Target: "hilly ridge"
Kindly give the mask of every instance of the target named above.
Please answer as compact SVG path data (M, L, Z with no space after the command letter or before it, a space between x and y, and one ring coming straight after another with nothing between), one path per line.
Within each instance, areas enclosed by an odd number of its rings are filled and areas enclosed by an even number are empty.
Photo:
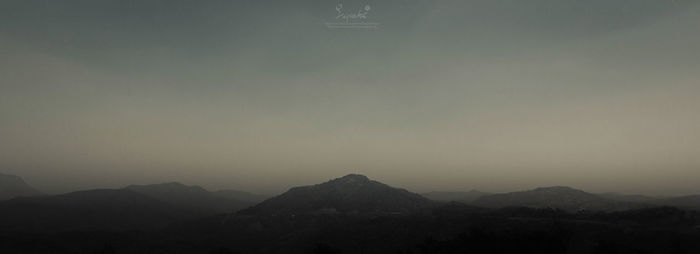
M571 211L580 211L584 210L599 211L608 211L623 210L635 208L641 208L647 206L640 203L617 201L605 198L598 195L564 186L556 186L552 187L545 187L537 188L532 190L489 195L479 198L471 204L489 208L519 207L542 208L553 208Z
M255 202L238 200L231 197L245 192L224 193L212 192L198 186L189 186L175 182L161 184L143 185L133 185L120 189L99 189L80 191L57 195L51 195L32 197L20 197L0 202L0 231L7 230L22 232L58 232L88 230L110 230L114 231L133 230L150 230L159 229L180 222L220 214L231 213L250 206ZM254 197L253 193L247 196Z
M173 204L190 206L198 208L212 214L234 212L247 207L251 206L256 203L249 201L245 201L232 198L233 195L225 195L219 192L211 192L199 186L190 186L175 182L146 185L130 185L123 189L140 193L158 200Z
M239 212L241 214L300 214L323 213L357 213L361 214L372 213L404 213L417 211L431 206L433 202L426 198L403 189L395 188L379 182L371 180L364 175L351 174L323 183L309 186L295 187L280 195L269 199L253 207Z
M686 246L694 241L700 233L695 227L700 219L698 212L669 207L636 208L645 204L620 202L568 187L546 187L525 191L482 196L473 202L436 202L411 192L372 180L362 175L352 174L315 185L295 187L282 194L235 213L227 208L219 214L215 202L227 202L220 192L211 192L201 187L174 183L129 186L121 189L99 189L49 196L17 198L0 202L0 241L4 249L18 250L12 253L339 253L460 253L566 253L569 247L576 253L608 253L605 248L607 239L623 239L624 254L638 247L662 250L654 253L660 253L678 244L658 237L660 230L665 234L674 234ZM694 195L667 202L695 202ZM232 196L250 196L236 191L225 191ZM464 193L442 192L457 198L463 197ZM570 238L572 233L583 236Z

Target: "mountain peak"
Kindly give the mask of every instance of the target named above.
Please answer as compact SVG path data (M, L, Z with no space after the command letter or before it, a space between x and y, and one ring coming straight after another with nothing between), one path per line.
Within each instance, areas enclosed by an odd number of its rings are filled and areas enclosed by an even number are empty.
M370 179L366 176L358 174L348 174L348 175L329 181L331 182L348 183L363 182L370 182Z
M432 204L429 200L417 194L372 180L365 176L357 174L351 174L340 178L333 179L324 183L308 186L295 187L280 195L269 199L251 208L242 211L243 214L311 214L331 211L341 213L399 213L416 211Z

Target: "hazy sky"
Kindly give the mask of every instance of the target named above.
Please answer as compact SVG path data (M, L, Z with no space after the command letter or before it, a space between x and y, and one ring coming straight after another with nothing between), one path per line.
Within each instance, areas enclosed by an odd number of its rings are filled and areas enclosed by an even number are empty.
M352 172L414 191L459 190L509 191L551 185L566 185L594 192L614 191L654 194L700 194L700 45L700 3L690 0L481 0L298 1L94 0L0 0L0 172L19 175L38 188L50 192L173 181L213 188L231 188L267 193L279 192L296 185L312 184ZM323 24L336 21L338 2L349 13L370 5L365 22L379 23L378 29L330 29Z

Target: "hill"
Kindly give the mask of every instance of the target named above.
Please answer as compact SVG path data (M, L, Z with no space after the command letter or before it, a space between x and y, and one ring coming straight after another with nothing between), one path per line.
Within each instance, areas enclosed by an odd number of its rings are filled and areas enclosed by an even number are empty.
M561 209L569 211L590 210L595 211L610 211L621 210L644 207L644 205L628 202L616 201L604 198L600 196L568 187L558 186L554 187L549 187L539 188L532 190L484 196L474 201L473 205L491 208L516 207L545 208L552 208Z
M700 195L690 195L688 196L674 197L668 198L664 198L658 199L651 201L651 203L660 205L671 206L685 209L689 209L700 210Z
M395 188L379 182L371 180L363 175L352 174L326 182L311 186L295 187L280 195L269 199L255 206L240 212L240 214L304 214L321 213L380 214L384 213L397 214L417 211L431 206L432 202L426 198L403 189Z
M20 177L12 175L2 174L0 172L0 200L6 200L11 199L17 197L21 197L36 196L43 194L30 186Z
M100 189L100 190L79 191L61 195L12 199L7 201L0 202L0 229L7 230L33 232L56 231L94 230L143 230L160 228L177 221L199 217L204 214L189 207L179 206L164 202L133 191Z
M604 198L617 201L630 202L649 203L653 203L654 201L660 199L658 198L642 195L634 194L630 195L628 194L624 194L609 192L607 193L598 194L598 195Z
M223 213L234 212L251 206L255 204L254 202L235 199L230 196L223 195L217 192L211 192L199 186L189 186L176 182L169 183L144 185L130 185L124 189L132 191L166 202L177 205L182 205L196 207L208 213Z

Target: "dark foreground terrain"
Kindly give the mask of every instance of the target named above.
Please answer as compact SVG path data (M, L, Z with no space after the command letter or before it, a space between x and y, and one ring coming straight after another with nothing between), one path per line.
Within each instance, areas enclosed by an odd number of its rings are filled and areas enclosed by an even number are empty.
M63 232L1 232L0 243L4 253L700 253L700 240L699 217L697 213L666 207L608 213L573 214L551 209L512 208L493 210L483 210L452 202L423 213L408 215L381 215L371 216L338 214L279 216L256 216L222 215L171 226L165 229L150 231L131 230L121 231L83 230Z
M287 192L237 212L218 213L222 207L237 207L242 202L195 188L174 184L149 186L147 191L137 191L133 188L85 191L54 196L24 197L0 202L0 253L700 253L700 215L695 209L613 200L569 188L557 187L480 198L471 203L433 201L402 189L394 188L359 175L349 175L322 184L292 188ZM172 194L190 197L184 201L173 198Z

